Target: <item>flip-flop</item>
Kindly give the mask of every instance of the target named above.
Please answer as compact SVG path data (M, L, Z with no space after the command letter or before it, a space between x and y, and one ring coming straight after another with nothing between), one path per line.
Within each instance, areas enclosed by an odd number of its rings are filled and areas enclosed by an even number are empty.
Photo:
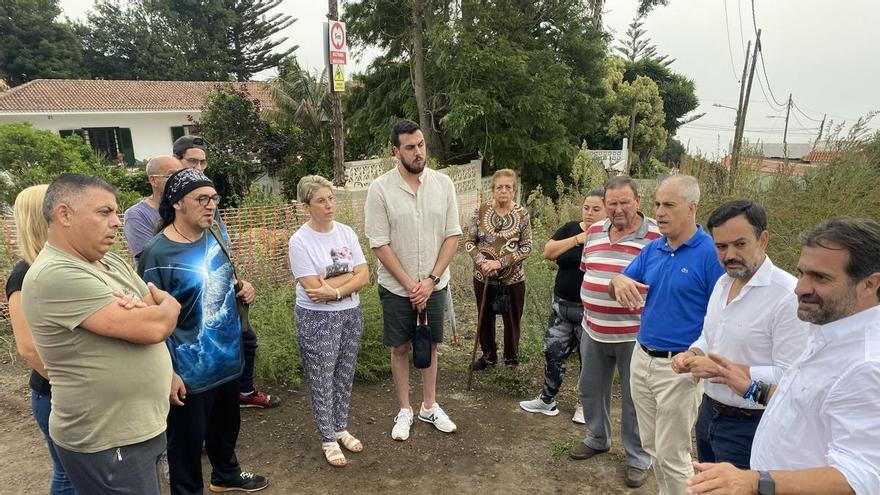
M322 449L328 464L334 467L344 467L347 465L347 461L338 444L339 443L335 442L322 442Z
M359 453L364 450L363 443L355 437L346 430L345 431L337 432L335 434L338 441L349 451L355 453Z

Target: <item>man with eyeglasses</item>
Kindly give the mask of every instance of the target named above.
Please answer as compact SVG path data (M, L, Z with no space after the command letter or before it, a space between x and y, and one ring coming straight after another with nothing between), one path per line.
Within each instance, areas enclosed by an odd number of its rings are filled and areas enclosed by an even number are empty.
M226 235L225 229L214 228L214 219L220 199L209 178L191 167L175 173L168 179L159 208L160 219L156 235L144 249L138 265L138 272L145 280L170 292L182 307L174 330L166 341L174 368L170 397L171 409L168 416L168 457L172 495L203 494L201 452L203 443L212 467L210 491L256 491L267 486L266 478L240 470L235 451L240 425L240 409L238 403L238 380L244 367L241 323L236 304L236 297L249 304L254 298L254 287L249 283L240 279L241 287L237 289L232 263L223 247Z
M170 156L158 156L147 161L146 172L152 192L150 196L144 198L126 210L124 216L123 233L136 265L144 248L154 235L154 227L159 217L158 208L167 179L171 174L184 167L177 158Z
M252 327L249 326L242 335L244 349L245 365L244 371L239 382L240 386L239 405L244 408L274 408L281 404L281 398L256 390L254 384L254 371L256 350L258 346L257 337ZM205 173L207 166L206 152L208 144L203 137L192 135L184 135L173 142L173 153L185 167L192 168L201 173ZM215 222L226 230L218 210L215 216Z

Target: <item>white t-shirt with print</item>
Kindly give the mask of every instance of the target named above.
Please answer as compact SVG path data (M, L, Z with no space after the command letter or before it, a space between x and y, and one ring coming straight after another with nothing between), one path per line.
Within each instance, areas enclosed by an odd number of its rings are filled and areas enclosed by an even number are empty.
M334 221L332 231L325 233L317 232L307 224L303 224L289 239L289 259L293 276L297 279L307 276L318 276L326 279L353 271L354 267L367 263L356 234L349 226ZM319 311L334 311L354 308L359 305L359 294L354 293L340 301L331 301L327 303L316 303L311 300L301 284L297 282L296 293L296 304L302 308Z

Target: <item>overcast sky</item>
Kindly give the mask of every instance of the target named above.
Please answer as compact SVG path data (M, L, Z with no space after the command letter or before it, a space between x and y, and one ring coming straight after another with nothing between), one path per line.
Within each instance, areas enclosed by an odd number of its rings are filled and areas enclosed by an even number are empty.
M784 125L785 105L789 92L800 110L791 110L788 143L807 143L816 138L820 121L825 113L834 123L851 122L870 111L880 109L880 58L876 49L880 44L880 2L873 0L850 0L835 2L824 0L755 0L755 19L762 34L766 79L762 66L758 65L752 90L746 128L746 139L781 143ZM713 158L727 153L733 133L734 110L716 107L712 104L736 106L746 43L755 38L751 0L670 0L670 4L650 13L644 25L660 52L676 59L671 68L695 81L700 107L696 112L706 112L705 116L679 130L677 136L693 152L699 151ZM284 0L281 7L298 20L284 34L300 47L295 53L303 66L317 68L323 64L322 23L325 19L327 2L315 0ZM636 10L637 0L607 0L604 23L619 38L623 35ZM80 19L90 8L94 0L59 0L65 15ZM368 52L352 69L363 72L371 57ZM880 126L879 117L871 126L876 129ZM774 104L772 96L784 106Z

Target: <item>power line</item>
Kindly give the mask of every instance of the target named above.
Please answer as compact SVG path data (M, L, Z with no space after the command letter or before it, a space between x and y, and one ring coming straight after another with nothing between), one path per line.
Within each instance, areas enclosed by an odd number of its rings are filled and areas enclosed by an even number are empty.
M728 50L729 52L731 67L735 79L738 84L740 82L736 71L736 67L733 56L732 52L731 39L730 35L728 14L727 5L727 0L723 0L724 16L725 26L725 30L727 37Z
M776 112L781 113L784 108L779 106L775 105L774 106L775 98L773 98L772 103L765 90L759 72L757 79L759 87L761 91L765 98L765 101L772 110ZM767 86L769 90L769 81Z
M742 23L742 18L741 5L740 0L737 0L737 8L738 12L739 28L741 44L741 48L745 56L749 56L746 53L744 34Z
M775 103L781 107L785 106L788 103L782 103L777 100L772 90L767 74L766 67L763 55L763 44L759 48L759 52L763 74L764 74L764 78L767 84L767 90ZM751 0L751 4L753 21L754 28L756 35L758 31L756 19L755 3L754 0Z
M813 118L808 115L794 102L793 103L794 108L806 118L812 121L817 122L822 122L820 121L822 120Z

